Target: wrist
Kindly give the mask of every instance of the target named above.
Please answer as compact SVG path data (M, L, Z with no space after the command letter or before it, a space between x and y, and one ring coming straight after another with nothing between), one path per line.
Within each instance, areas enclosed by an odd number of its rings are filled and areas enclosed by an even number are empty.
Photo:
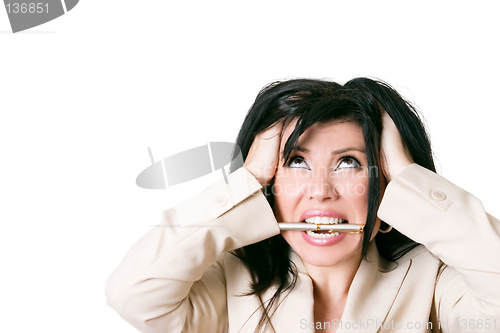
M244 165L243 168L244 168L264 187L268 185L273 178L275 174L276 170L276 167L268 166L261 168L263 167L254 167L251 165Z
M407 160L405 161L401 161L401 162L394 165L391 169L391 171L388 176L388 182L392 181L395 178L406 168L414 163L413 160Z

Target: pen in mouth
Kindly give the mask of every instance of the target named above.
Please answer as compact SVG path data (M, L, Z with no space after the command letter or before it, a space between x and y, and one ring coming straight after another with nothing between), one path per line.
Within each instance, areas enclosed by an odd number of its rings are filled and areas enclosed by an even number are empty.
M337 232L346 233L363 233L365 224L315 224L304 222L282 222L278 223L280 230L285 231L328 231L331 233Z

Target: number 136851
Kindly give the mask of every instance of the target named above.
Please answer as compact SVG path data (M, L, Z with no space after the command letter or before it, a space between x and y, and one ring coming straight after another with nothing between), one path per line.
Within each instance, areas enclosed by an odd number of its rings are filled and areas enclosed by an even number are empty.
M48 13L49 8L48 7L48 3L10 3L6 4L6 6L8 14L12 13L17 14L17 13L21 13L25 14L26 13L35 14Z

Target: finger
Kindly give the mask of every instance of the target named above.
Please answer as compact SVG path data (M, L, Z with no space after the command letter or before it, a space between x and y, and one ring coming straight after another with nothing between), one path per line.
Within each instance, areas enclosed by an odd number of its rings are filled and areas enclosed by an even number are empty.
M382 121L381 150L380 154L381 156L381 167L387 181L390 181L406 167L413 163L413 159L400 134L393 120L385 110L381 107L382 113Z
M279 121L281 122L279 122L275 124L271 127L264 131L260 133L259 134L260 138L267 140L271 139L276 138L281 135L281 134L283 127L283 122Z

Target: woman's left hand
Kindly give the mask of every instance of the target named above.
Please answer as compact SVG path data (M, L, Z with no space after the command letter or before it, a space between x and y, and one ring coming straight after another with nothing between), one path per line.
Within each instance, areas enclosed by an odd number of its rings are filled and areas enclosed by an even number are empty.
M382 126L383 126L381 138L381 164L382 170L388 182L389 182L394 178L405 168L413 163L414 163L413 159L408 149L404 143L400 134L396 127L395 123L385 110L382 108Z

